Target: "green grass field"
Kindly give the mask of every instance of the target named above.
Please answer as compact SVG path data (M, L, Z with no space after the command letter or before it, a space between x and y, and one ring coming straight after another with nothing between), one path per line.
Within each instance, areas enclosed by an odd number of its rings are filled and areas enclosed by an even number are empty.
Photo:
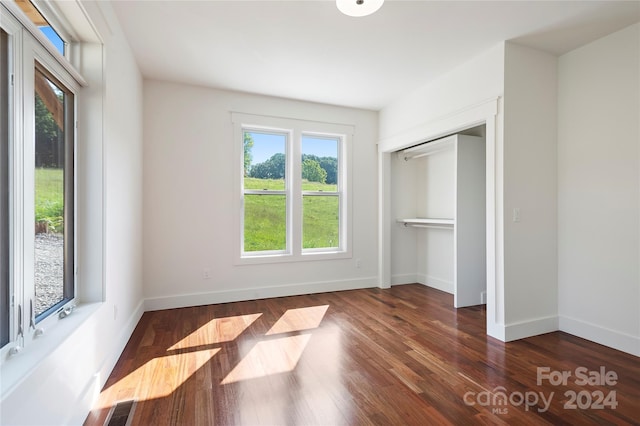
M286 249L286 214L285 197L281 195L247 195L245 199L245 251L282 250ZM306 196L303 200L303 248L316 248L337 247L339 243L339 201L337 196ZM64 178L62 169L36 168L35 173L35 222L46 222L49 232L62 233L64 229L63 215L64 207ZM284 189L284 181L249 178L245 178L245 188L250 189ZM336 191L337 186L304 181L302 190L317 191Z
M245 211L244 248L245 252L271 250L284 250L286 246L286 214L285 197L281 195L246 195L245 200ZM303 200L303 248L323 248L339 246L339 200L337 196L306 196ZM245 189L259 189L284 190L284 180L273 180L249 178L245 178ZM312 191L336 191L337 185L330 185L303 181L303 190Z
M62 233L64 229L63 213L64 211L64 177L62 169L35 168L35 223L42 222L46 223L50 232L58 233Z

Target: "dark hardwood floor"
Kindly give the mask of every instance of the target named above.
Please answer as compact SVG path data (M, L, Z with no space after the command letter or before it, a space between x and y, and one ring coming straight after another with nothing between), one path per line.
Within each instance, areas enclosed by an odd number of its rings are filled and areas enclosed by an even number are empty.
M419 285L404 285L387 290L369 289L205 306L145 313L102 391L99 401L84 424L102 425L115 402L133 399L138 401L131 420L133 425L304 425L373 424L388 425L411 424L509 424L528 425L637 424L640 420L640 359L559 331L506 344L485 335L484 307L453 309L451 295ZM608 380L608 384L582 384L583 375L594 381ZM565 371L571 374L564 383L553 382ZM538 385L538 369L546 374Z

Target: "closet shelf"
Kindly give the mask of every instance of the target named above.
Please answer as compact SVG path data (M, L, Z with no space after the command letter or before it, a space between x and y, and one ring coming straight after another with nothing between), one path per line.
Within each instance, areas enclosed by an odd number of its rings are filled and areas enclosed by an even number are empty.
M405 218L403 219L397 219L397 223L404 224L405 227L422 227L445 228L453 228L455 224L455 220L446 218Z

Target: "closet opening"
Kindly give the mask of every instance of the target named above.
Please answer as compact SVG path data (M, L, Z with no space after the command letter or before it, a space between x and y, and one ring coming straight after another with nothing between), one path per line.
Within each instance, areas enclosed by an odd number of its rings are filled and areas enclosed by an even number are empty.
M482 124L451 135L428 141L391 153L389 179L390 239L390 272L392 285L406 284L415 282L453 294L455 308L486 304L487 296L486 143L486 125Z

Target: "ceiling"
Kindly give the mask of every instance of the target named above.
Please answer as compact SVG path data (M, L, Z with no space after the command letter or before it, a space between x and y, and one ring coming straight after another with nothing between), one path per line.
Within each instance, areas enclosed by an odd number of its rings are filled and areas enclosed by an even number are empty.
M367 17L353 18L340 14L333 1L240 1L129 1L112 1L112 3L143 75L148 78L366 109L379 110L397 98L425 84L504 40L510 40L559 55L640 20L640 1L465 1L411 1L387 0L379 11Z

